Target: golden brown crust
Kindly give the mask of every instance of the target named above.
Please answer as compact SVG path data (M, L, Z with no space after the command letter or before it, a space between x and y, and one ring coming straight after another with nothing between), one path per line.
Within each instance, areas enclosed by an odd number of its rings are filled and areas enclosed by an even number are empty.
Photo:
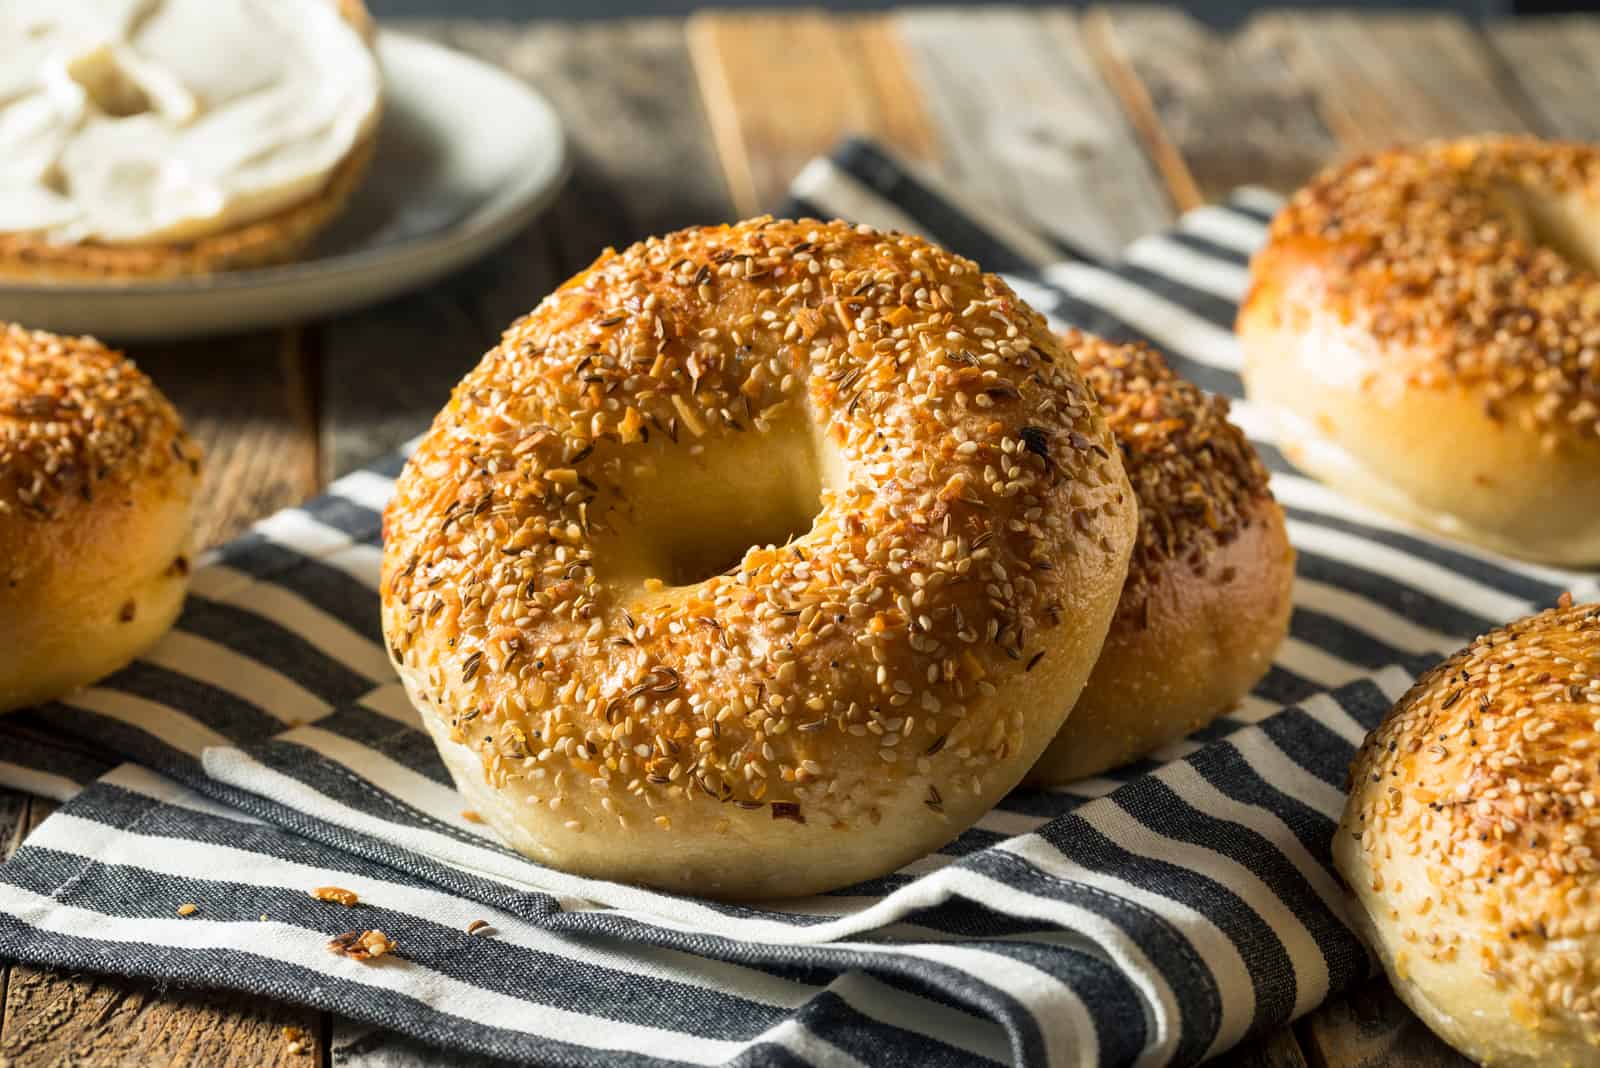
M184 432L176 412L145 376L121 355L88 338L65 338L8 325L0 327L0 710L48 699L120 666L163 632L177 611L187 582L189 525L200 454Z
M1364 743L1351 769L1351 796L1335 840L1335 860L1357 898L1364 925L1400 991L1442 1035L1475 1058L1494 1064L1592 1064L1600 1037L1600 913L1595 912L1600 886L1600 771L1600 606L1565 604L1487 634L1418 680Z
M364 179L377 147L377 122L369 133L360 140L314 195L257 220L191 241L139 244L55 243L28 233L0 232L0 281L19 283L131 283L192 277L282 264L295 260L344 207ZM376 43L376 26L361 0L338 0L339 11L372 48Z
M1268 474L1246 436L1228 420L1228 400L1204 392L1173 373L1161 356L1146 345L1113 343L1075 331L1064 338L1105 412L1139 503L1139 535L1114 622L1092 676L1066 724L1029 776L1029 781L1053 785L1102 772L1206 725L1238 701L1264 674L1288 627L1294 566L1282 512L1268 488Z
M370 47L376 47L377 33L377 25L365 5L364 0L336 0L342 17L357 31Z
M1248 394L1277 420L1280 441L1290 458L1343 491L1436 529L1512 554L1578 565L1600 560L1600 512L1588 504L1600 490L1600 170L1600 152L1589 146L1513 138L1485 138L1423 145L1365 156L1324 173L1293 198L1272 224L1268 242L1257 255L1238 323Z
M621 253L608 253L513 326L458 388L402 475L385 519L384 632L414 694L478 753L492 784L591 814L572 820L591 841L621 841L640 823L666 830L679 823L755 843L826 839L832 831L872 830L872 836L832 834L878 872L955 834L1022 776L1082 686L1114 607L1133 533L1134 502L1096 405L1058 339L995 275L910 236L852 228L842 223L753 221L650 239ZM649 543L678 523L710 535L761 506L763 464L778 493L820 467L820 511L789 545L750 548L732 569L696 584L659 589ZM836 874L816 876L792 863L708 887L683 878L628 868L627 876L705 893L807 892ZM695 514L720 479L741 487L713 516ZM1003 696L1053 687L1054 703L1002 701ZM694 832L658 840L680 852L691 848Z
M1594 263L1552 246L1540 204L1571 196L1600 219L1600 150L1588 145L1521 138L1486 138L1428 144L1364 156L1320 175L1294 197L1273 221L1263 262L1280 253L1325 254L1337 267L1326 280L1326 299L1389 347L1426 353L1426 365L1406 369L1481 387L1491 410L1520 395L1533 399L1526 418L1552 434L1600 435L1600 359L1595 340L1600 327L1600 284Z
M133 363L94 339L61 337L11 324L0 324L0 517L15 521L72 522L82 517L78 510L94 503L95 496L121 493L137 482L165 478L170 468L190 465L196 458L175 410Z
M1209 394L1174 373L1160 354L1147 345L1114 343L1076 330L1063 336L1064 345L1075 357L1115 437L1140 506L1139 536L1118 610L1118 625L1141 629L1148 624L1148 595L1173 566L1202 576L1211 570L1212 558L1238 538L1243 530L1275 512L1268 472L1243 432L1230 421L1227 398Z

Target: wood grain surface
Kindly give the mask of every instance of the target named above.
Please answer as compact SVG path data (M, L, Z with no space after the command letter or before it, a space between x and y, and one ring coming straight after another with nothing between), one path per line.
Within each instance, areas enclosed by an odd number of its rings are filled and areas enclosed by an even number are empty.
M320 432L324 476L336 476L368 462L425 428L456 382L496 340L504 327L567 277L586 266L607 246L620 246L651 233L731 216L732 208L696 88L682 20L636 20L620 23L572 25L542 24L536 29L493 23L410 23L405 28L487 59L532 83L548 95L564 118L577 162L574 175L549 213L486 260L434 287L322 325L320 334Z
M896 27L906 43L941 147L942 170L948 178L992 203L1000 212L1107 260L1133 238L1160 228L1173 218L1174 206L1128 120L1084 47L1073 15L1012 10L974 17L953 9L909 11L896 16Z
M432 21L402 26L496 63L547 92L568 123L577 169L553 210L481 263L435 287L336 320L244 336L135 349L132 354L172 396L209 452L200 536L213 544L417 434L504 325L602 250L669 228L754 214L774 207L803 163L849 134L868 134L987 203L991 210L1099 257L1244 182L1290 191L1331 158L1409 139L1493 130L1600 139L1600 20L1579 19L1472 25L1447 14L1364 16L1322 11L1277 12L1222 35L1166 7L1118 7L1086 11L907 9L885 15L725 14L584 24ZM0 968L0 1068L46 1065L337 1065L343 1068L436 1068L484 1063L441 1054L371 1027L246 997L20 967ZM1257 1038L1216 1063L1255 1068L1361 1068L1460 1065L1377 979L1296 1023ZM54 806L0 791L0 853L7 854ZM290 1055L283 1027L305 1031L310 1052Z
M753 216L782 203L788 183L810 158L827 153L844 135L857 134L871 137L914 159L931 160L936 153L933 135L907 67L905 51L890 26L881 19L831 18L819 12L802 13L776 20L768 15L708 13L690 17L688 38L698 80L736 214Z
M1400 141L1488 132L1522 132L1531 128L1520 101L1509 89L1485 39L1458 16L1437 14L1356 17L1346 13L1285 12L1263 17L1257 27L1282 49L1292 70L1315 94L1325 120L1347 150L1368 150L1385 147Z
M1600 139L1600 109L1595 106L1596 87L1600 85L1600 22L1590 17L1493 22L1486 29L1487 40L1496 57L1509 91L1517 94L1524 112L1532 116L1541 132L1551 136L1587 140Z
M308 498L319 488L314 383L316 372L308 346L310 332L299 329L141 347L131 353L143 370L156 380L180 411L189 429L206 450L198 540L201 545L218 544L240 533L251 521Z
M1339 145L1323 119L1315 92L1292 70L1280 44L1258 24L1228 36L1216 33L1175 8L1129 7L1093 10L1084 19L1085 34L1181 208L1187 209L1222 197L1240 185L1255 184L1286 192L1298 187L1337 152Z

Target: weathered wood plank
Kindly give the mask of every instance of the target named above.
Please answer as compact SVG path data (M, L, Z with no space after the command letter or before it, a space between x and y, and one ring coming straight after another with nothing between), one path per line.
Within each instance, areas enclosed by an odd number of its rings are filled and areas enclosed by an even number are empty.
M0 862L10 859L34 824L30 822L30 808L34 799L24 794L8 790L0 791ZM13 966L9 961L0 960L0 1057L4 1056L4 1040L6 1029L6 1010Z
M432 288L326 324L319 331L322 364L321 431L325 475L337 475L369 461L425 428L452 388L512 319L532 308L547 292L610 245L623 245L648 234L730 217L731 207L699 102L681 21L648 19L590 24L447 22L412 23L405 27L496 63L546 92L566 122L578 169L555 206L488 260Z
M9 790L0 790L0 861L7 860L20 844L25 832L29 800L28 796ZM0 1036L3 1036L4 1007L11 965L7 962L0 961Z
M688 24L690 49L713 133L738 213L747 217L781 205L789 182L810 158L827 153L844 135L869 135L912 157L927 158L933 151L933 135L912 91L898 40L881 18L845 19L810 11L786 13L707 12L691 17Z
M247 524L313 495L319 486L308 355L296 330L132 348L128 353L179 408L190 431L206 449L205 469L198 502L197 537L200 545L211 546L238 534Z
M905 49L892 18L875 15L848 19L836 18L837 31L845 45L853 51L853 63L871 87L875 121L870 132L903 156L931 164L938 159L938 142L918 85L913 78Z
M933 119L945 173L973 195L983 197L1002 213L1105 258L1113 258L1130 239L1159 228L1172 218L1172 202L1112 91L1106 86L1083 42L1075 17L1065 12L1044 13L1001 8L974 17L949 8L906 11L895 20Z
M503 1068L505 1062L453 1052L448 1054L397 1033L341 1019L334 1019L330 1046L330 1068Z
M1399 1064L1412 1068L1469 1068L1471 1062L1443 1043L1400 1001L1386 981L1379 977L1331 1003L1300 1021L1296 1030L1311 1062L1322 1068L1380 1068Z
M1324 117L1346 151L1365 151L1407 140L1529 130L1534 120L1516 95L1507 91L1499 65L1481 37L1461 18L1451 15L1363 15L1296 11L1262 15L1250 29L1277 42L1297 76L1315 91Z
M730 203L709 136L709 129L698 93L683 20L643 18L592 23L441 21L406 23L403 27L485 59L526 80L548 96L560 114L580 157L614 191L622 217L608 221L617 244L657 231L726 218ZM600 249L585 249L585 263Z
M0 790L0 861L7 860L20 844L28 828L28 810L30 799L27 795L9 790Z
M1485 27L1486 37L1502 61L1503 76L1521 92L1526 108L1536 115L1541 129L1554 136L1584 140L1600 140L1600 109L1595 106L1600 90L1600 22L1592 17L1542 18L1489 22Z
M206 992L173 988L162 989L145 981L60 974L18 964L12 968L7 988L0 1054L15 1065L74 1065L90 1068L153 1065L202 1068L253 1068L276 1065L306 1068L321 1063L320 1013L232 992ZM304 1050L291 1053L286 1027L302 1028Z
M484 309L484 299L514 278L528 282L521 310L531 308L556 281L553 271L520 270L520 261L543 262L547 253L530 256L527 245L542 244L543 234L524 233L508 249L439 286L387 302L365 312L327 323L318 329L321 351L322 404L320 413L321 475L330 480L382 456L425 428L463 374L473 366L513 315L495 321Z
M1308 1062L1291 1027L1281 1027L1271 1032L1249 1041L1220 1056L1210 1063L1221 1068L1307 1068Z
M1297 78L1271 36L1248 29L1235 35L1216 34L1182 11L1167 7L1121 6L1091 10L1083 20L1084 37L1126 107L1181 209L1221 198L1238 185L1255 184L1287 192L1301 185L1335 153L1339 145L1320 115L1315 95Z

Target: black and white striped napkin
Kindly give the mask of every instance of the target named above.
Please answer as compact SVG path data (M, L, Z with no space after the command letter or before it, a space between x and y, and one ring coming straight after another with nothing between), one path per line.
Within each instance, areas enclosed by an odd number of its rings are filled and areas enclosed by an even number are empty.
M1241 392L1230 321L1275 198L1255 190L1187 215L1174 231L1135 242L1119 266L1099 267L1067 247L957 199L863 142L806 169L795 185L797 210L919 231L1010 275L1021 293L1048 315L1106 335L1151 339L1196 383L1236 399L1235 415L1262 449L1300 554L1292 631L1269 674L1233 715L1148 761L1061 790L1019 790L949 846L886 878L813 899L758 907L705 902L542 870L501 847L471 822L386 662L378 626L379 514L401 459L341 478L324 497L274 516L206 561L176 630L135 666L60 703L0 722L0 782L69 801L0 870L0 957L224 987L318 1006L456 1050L561 1065L1188 1065L1300 1014L1369 972L1370 962L1347 925L1328 851L1353 747L1419 670L1475 634L1572 591L1594 598L1596 581L1443 543L1348 503L1289 469ZM379 928L399 943L399 958L366 965L327 952L328 939L350 929ZM307 891L331 884L359 894L356 909L312 900ZM126 760L114 768L85 755L87 741Z

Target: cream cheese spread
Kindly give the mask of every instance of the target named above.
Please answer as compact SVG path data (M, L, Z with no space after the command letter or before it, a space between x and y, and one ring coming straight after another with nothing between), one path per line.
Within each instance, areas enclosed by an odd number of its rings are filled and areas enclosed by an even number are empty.
M0 0L0 232L26 232L59 243L131 244L193 240L256 220L313 196L378 121L381 84L377 62L360 34L343 19L334 0Z

